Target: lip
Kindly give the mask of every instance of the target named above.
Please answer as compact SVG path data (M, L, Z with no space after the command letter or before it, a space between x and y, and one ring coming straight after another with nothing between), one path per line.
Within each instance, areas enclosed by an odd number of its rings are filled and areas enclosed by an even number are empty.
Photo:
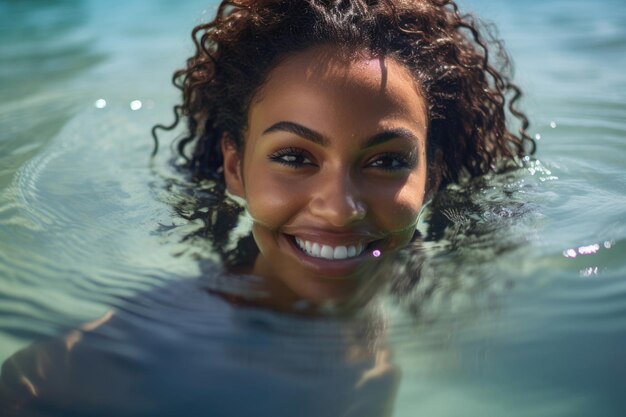
M320 276L335 279L348 277L355 272L365 263L377 259L372 253L381 239L373 239L372 235L356 234L348 234L336 233L338 234L305 233L289 234L281 233L280 238L280 245L287 249L293 255L308 269ZM347 245L359 242L367 245L366 249L358 256L352 258L331 260L330 259L311 257L304 253L296 244L294 236L305 239L335 246L340 245Z

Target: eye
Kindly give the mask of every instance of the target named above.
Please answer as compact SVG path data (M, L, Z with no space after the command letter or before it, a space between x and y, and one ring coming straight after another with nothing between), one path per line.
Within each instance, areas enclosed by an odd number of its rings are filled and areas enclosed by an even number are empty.
M388 171L396 171L410 169L414 168L416 162L415 158L412 154L392 153L385 153L376 156L368 162L367 167L382 169Z
M284 148L277 151L268 156L268 159L274 162L286 165L291 167L296 168L304 166L315 166L315 165L307 152L299 148L288 147L290 148Z

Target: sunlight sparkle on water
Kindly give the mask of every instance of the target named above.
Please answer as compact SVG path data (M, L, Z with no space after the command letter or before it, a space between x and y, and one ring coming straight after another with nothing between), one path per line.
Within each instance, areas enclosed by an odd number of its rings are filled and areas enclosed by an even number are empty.
M598 275L598 271L599 271L597 266L593 267L588 267L581 270L580 271L580 275L584 277L589 277L594 275Z
M134 100L130 102L130 106L131 110L135 111L141 109L142 107L142 102L139 100Z
M598 244L592 244L594 245L582 246L578 248L578 253L582 255L594 254L595 253L599 251L600 247Z
M563 251L563 255L568 258L575 258L579 255L589 255L597 253L600 249L600 244L593 244L591 245L581 246L576 249L573 248ZM605 246L606 248L606 241Z
M101 98L102 99L99 99L94 102L94 106L99 109L105 108L107 104L106 100Z
M372 253L373 256L375 257L379 257L381 254L380 250L374 250Z

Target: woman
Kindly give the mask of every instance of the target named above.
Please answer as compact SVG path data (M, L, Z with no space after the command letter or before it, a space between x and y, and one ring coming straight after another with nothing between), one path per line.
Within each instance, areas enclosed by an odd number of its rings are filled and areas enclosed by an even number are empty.
M148 415L203 413L210 415L391 415L399 374L384 343L384 325L376 313L352 308L370 300L388 277L384 265L373 273L370 268L416 240L416 221L425 202L449 183L518 165L521 157L535 148L525 132L527 118L513 106L521 93L510 80L507 61L498 41L488 46L472 17L460 15L454 2L439 0L402 1L246 0L220 3L215 19L193 29L196 51L173 79L183 93L183 103L175 108L175 127L183 117L188 133L178 141L181 168L200 186L209 182L213 198L207 210L197 206L195 216L203 216L210 239L230 270L226 275L209 270L211 299L194 284L178 283L134 300L130 307L61 340L31 346L5 362L0 383L0 410L11 414ZM252 221L251 236L232 243L238 211L230 209L235 203L245 207ZM314 317L330 306L346 314L343 318ZM520 122L519 134L507 130L506 110ZM257 292L230 290L240 279L252 284ZM308 316L276 314L273 310L304 313ZM492 56L500 57L499 68L489 60Z
M227 192L241 199L252 221L252 250L227 251L230 223L212 221L222 209L214 204L205 219L216 249L236 272L261 276L271 307L284 309L305 300L315 306L325 302L348 304L356 294L373 293L382 280L364 270L412 241L421 207L436 191L467 176L477 176L519 164L520 157L534 150L534 142L526 134L527 118L513 107L521 92L511 83L506 55L497 41L488 46L472 17L460 15L454 2L439 0L403 1L293 1L222 1L215 19L194 29L195 53L187 62L187 67L175 73L173 83L183 91L183 103L175 107L176 127L181 117L186 121L187 133L177 144L183 163L179 166L196 180L213 180L213 192L223 201ZM507 110L520 121L518 134L507 130ZM501 60L495 64L488 58L495 56Z

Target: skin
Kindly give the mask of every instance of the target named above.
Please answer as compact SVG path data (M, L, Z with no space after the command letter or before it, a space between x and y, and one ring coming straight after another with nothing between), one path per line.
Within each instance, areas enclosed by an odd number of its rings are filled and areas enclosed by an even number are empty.
M253 236L261 252L249 272L265 279L272 300L278 304L288 304L304 299L318 305L326 301L345 302L370 284L367 269L390 253L406 245L412 238L426 192L426 142L428 121L426 100L408 70L393 59L364 53L355 58L347 58L330 45L310 49L288 57L271 71L266 82L251 101L243 149L239 149L225 136L222 141L225 179L229 192L244 199L253 222ZM331 246L367 245L365 251L354 259L328 260L311 257L297 247L294 237Z

